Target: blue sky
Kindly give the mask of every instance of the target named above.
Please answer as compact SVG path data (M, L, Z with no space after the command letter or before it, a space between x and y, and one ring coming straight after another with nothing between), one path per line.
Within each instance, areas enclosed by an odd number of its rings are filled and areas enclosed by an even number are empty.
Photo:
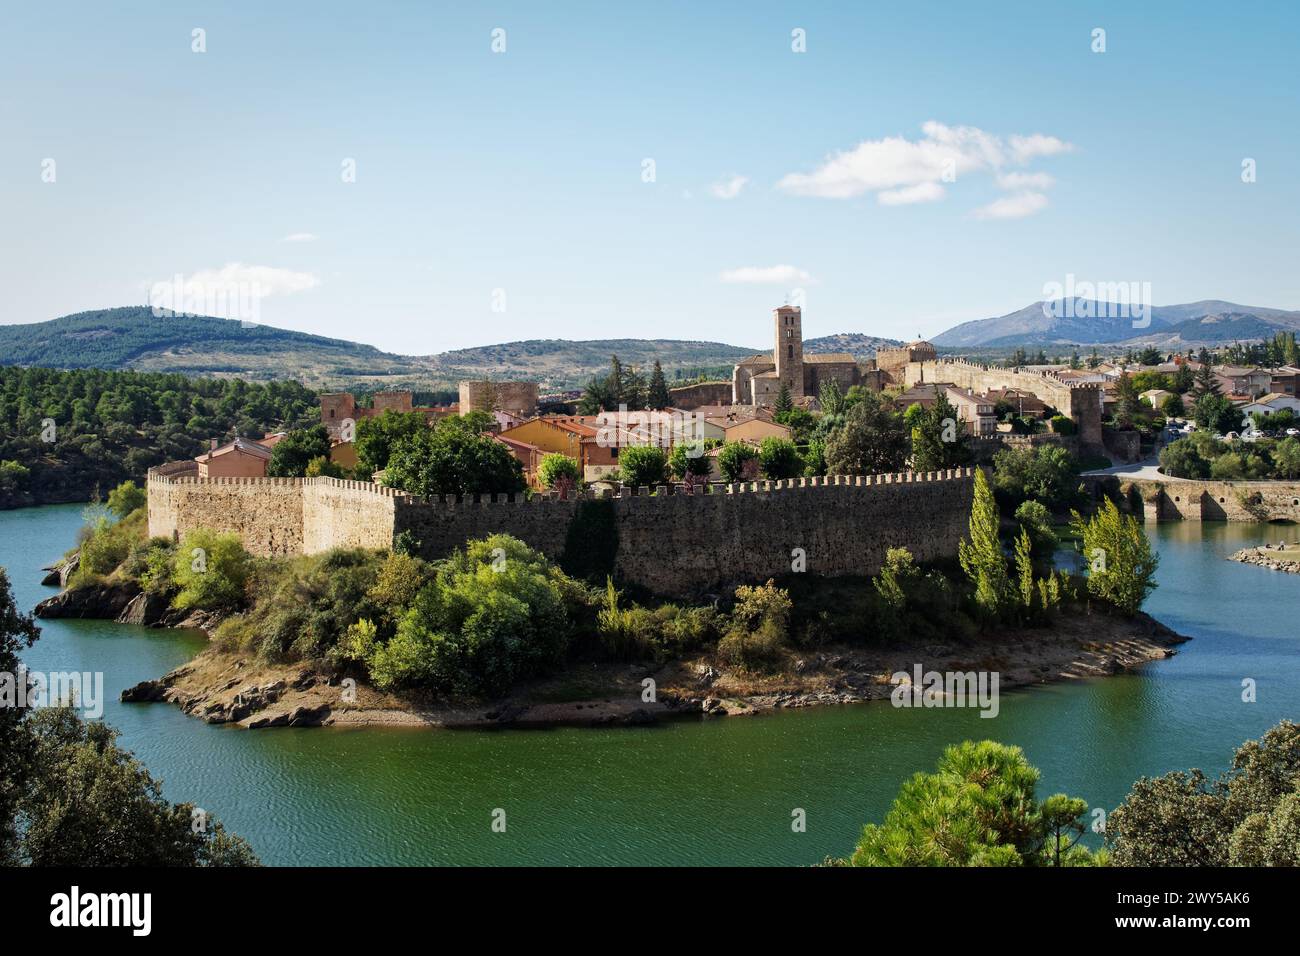
M1149 282L1157 305L1214 298L1299 309L1300 9L1295 4L1101 3L556 3L539 4L297 3L10 4L0 25L0 276L6 293L0 323L39 321L75 311L145 302L154 283L180 276L259 282L259 321L415 354L524 338L673 337L765 346L773 307L802 294L807 337L849 330L905 338L1026 306L1052 281ZM191 52L193 29L205 30L206 53ZM1242 183L1243 159L1256 160L1256 182ZM1105 29L1105 53L1093 52L1093 29ZM505 29L505 53L492 52L495 28ZM793 30L805 30L806 52L793 52ZM344 160L356 160L356 182L343 182Z

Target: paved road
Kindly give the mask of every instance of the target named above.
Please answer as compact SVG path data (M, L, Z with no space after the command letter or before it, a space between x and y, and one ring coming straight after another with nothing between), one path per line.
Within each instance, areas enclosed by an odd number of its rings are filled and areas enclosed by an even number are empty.
M1114 466L1110 468L1094 470L1082 473L1086 475L1118 475L1134 479L1156 480L1172 482L1187 480L1163 474L1158 469L1158 456L1153 455L1141 461Z

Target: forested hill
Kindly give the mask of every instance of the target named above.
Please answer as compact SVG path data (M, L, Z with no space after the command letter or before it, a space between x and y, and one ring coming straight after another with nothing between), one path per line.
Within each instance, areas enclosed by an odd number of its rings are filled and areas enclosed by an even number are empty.
M155 316L148 307L128 307L80 313L34 324L0 325L0 364L62 368L141 369L186 372L247 372L280 366L280 377L295 377L287 366L290 361L314 368L385 370L406 360L366 345L238 321L200 316Z
M237 435L257 438L273 430L298 427L320 420L317 394L294 381L253 384L234 379L194 378L176 374L0 367L0 508L49 503L90 500L97 490L102 497L124 479L142 480L149 466L198 455L211 439L225 440Z

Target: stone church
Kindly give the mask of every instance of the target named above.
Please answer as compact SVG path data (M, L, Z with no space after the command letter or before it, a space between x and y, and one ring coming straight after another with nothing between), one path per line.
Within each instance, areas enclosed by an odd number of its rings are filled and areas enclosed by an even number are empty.
M843 390L869 380L871 373L860 368L855 358L849 353L826 353L805 355L803 349L800 307L785 305L774 310L775 349L771 355L763 354L748 357L734 367L732 383L732 402L741 405L775 405L784 384L787 388L795 406L807 404L818 396L822 384L835 379Z

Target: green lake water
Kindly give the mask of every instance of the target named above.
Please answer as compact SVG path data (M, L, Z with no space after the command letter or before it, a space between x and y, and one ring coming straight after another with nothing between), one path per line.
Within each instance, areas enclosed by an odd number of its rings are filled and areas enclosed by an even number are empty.
M457 732L416 729L278 729L253 732L201 723L169 705L118 704L121 689L170 670L203 648L202 635L87 621L42 621L43 637L24 657L31 670L103 671L107 701L104 716L176 801L194 801L248 839L265 863L288 865L678 864L805 865L850 851L864 822L881 820L901 782L915 770L931 768L946 744L983 736L1021 746L1043 773L1041 793L1065 791L1110 810L1138 776L1193 766L1222 770L1235 747L1284 718L1300 719L1300 578L1223 560L1236 548L1295 534L1279 526L1175 523L1150 529L1161 556L1160 586L1146 608L1174 629L1194 637L1175 657L1122 676L1004 693L996 719L981 719L975 710L911 710L876 704L791 711L762 717L675 722L648 728ZM82 510L77 505L0 512L0 565L8 569L20 609L27 610L56 590L39 586L40 569L72 545ZM1242 703L1241 682L1248 677L1257 681L1258 702ZM806 811L807 832L791 832L791 812ZM492 832L492 814L505 810L506 832Z

